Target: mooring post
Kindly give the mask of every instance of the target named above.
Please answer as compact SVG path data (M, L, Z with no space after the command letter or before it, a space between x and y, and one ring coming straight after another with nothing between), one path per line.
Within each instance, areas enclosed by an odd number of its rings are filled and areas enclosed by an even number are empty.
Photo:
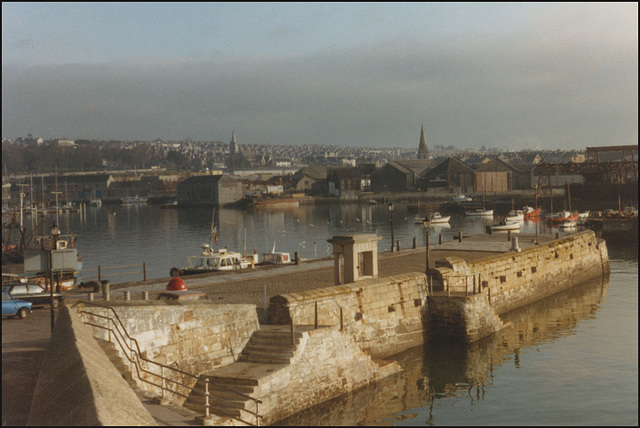
M340 307L340 330L342 331L344 329L343 322L343 309L344 308Z
M205 418L209 418L210 413L209 394L209 380L207 377L205 380Z
M443 237L441 232L439 235L439 244L442 244L443 242Z
M131 300L130 297L130 291L126 290L125 292L124 290L124 299L125 301L129 301Z
M146 262L143 262L143 280L145 281L147 280L146 269Z
M459 241L461 244L463 240L463 236L462 231L459 231L458 236Z
M149 293L148 291L144 291L143 290L142 295L143 300L149 300Z
M416 249L417 247L417 241L416 237L413 237L413 244L412 249Z

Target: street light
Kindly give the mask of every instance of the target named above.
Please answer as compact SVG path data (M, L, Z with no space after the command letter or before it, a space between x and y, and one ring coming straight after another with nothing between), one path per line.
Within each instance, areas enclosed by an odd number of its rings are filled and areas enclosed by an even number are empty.
M428 212L423 222L426 238L426 268L425 273L428 280L429 262L429 250L430 244L429 227L430 223L429 218L429 214Z
M50 304L51 327L51 331L53 334L54 324L54 291L53 256L54 252L57 248L57 243L60 236L60 229L55 222L50 229L52 241L53 245L50 251L49 257L50 279L50 295L51 299Z
M391 252L394 252L394 241L393 220L393 216L394 206L392 202L389 202L388 207L389 213L390 211L391 232Z

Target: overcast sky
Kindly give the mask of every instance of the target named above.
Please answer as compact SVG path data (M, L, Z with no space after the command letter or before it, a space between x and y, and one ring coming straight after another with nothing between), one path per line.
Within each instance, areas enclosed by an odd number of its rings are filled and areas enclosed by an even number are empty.
M588 146L638 144L638 3L469 3L309 3L175 3L2 3L2 137L14 138L31 134L45 138L144 140L177 140L230 141L234 129L239 143L303 145L314 144L373 147L418 148L420 126L424 124L428 146L451 145L463 149L483 146L504 149L583 149Z

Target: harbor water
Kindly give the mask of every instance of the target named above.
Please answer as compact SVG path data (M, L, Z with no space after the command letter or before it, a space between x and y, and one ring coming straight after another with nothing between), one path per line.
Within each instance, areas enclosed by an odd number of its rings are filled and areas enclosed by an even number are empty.
M393 356L404 369L401 373L369 387L319 405L282 422L287 425L603 425L638 425L638 243L608 242L611 274L507 314L504 318L512 323L511 327L471 346L430 344ZM376 232L382 239L378 243L378 252L390 251L392 233L403 249L412 247L414 237L418 245L425 246L425 230L417 214L405 204L397 203L392 214L385 205L351 204L308 206L287 210L252 210L193 208L162 209L152 205L87 207L86 214L60 214L59 221L63 234L69 230L78 235L77 248L83 258L84 276L96 276L98 265L112 283L142 280L141 271L111 278L106 267L145 264L147 278L168 278L170 268L186 266L188 256L200 253L202 244L210 244L212 215L214 215L218 242L212 246L242 252L287 251L304 259L328 257L332 249L327 240L336 235ZM429 228L431 242L450 240L460 232L465 234L484 233L488 220L443 212L452 216L448 226ZM528 233L572 233L545 227L544 223L524 221L521 231ZM125 268L118 271L135 270L142 268Z

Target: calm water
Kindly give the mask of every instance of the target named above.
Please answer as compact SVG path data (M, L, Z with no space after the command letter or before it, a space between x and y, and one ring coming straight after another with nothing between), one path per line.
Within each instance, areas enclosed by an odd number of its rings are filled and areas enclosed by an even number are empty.
M293 425L334 425L357 424L382 425L519 425L557 424L588 425L638 425L638 246L608 242L611 271L610 278L599 279L508 314L512 327L470 347L426 345L395 356L403 368L403 372L376 385L317 407L284 422ZM84 260L84 269L146 262L148 278L167 277L170 267L184 267L188 255L199 254L201 244L209 243L212 213L210 209L163 209L147 205L138 207L105 206L87 209L86 219L81 219L79 214L60 215L60 224L64 232L69 228L78 235L78 249ZM301 258L325 257L332 252L327 240L335 235L357 233L376 233L383 238L379 243L379 251L389 250L391 233L389 213L384 205L349 205L309 207L282 211L248 211L221 209L215 211L219 245L231 249L263 252L273 249L299 253ZM417 214L397 203L393 218L394 235L403 248L409 248L414 237L424 246L424 228L413 221ZM432 243L441 232L446 241L459 233L482 233L486 224L483 220L453 215L448 228L430 229ZM113 278L112 282L141 279L142 273ZM535 233L537 224L525 222L522 232ZM539 233L556 233L547 229Z

